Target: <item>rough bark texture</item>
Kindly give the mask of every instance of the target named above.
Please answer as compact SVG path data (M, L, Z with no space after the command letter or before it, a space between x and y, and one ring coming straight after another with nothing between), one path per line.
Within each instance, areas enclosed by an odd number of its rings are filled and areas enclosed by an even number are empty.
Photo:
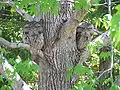
M73 60L77 59L76 58L76 52L75 45L75 41L71 38L72 39L61 40L60 42L56 43L57 44L53 47L52 48L50 47L45 48L44 53L43 51L44 55L44 61L46 61L45 65L44 62L40 62L41 69L40 70L40 85L39 89L45 90L66 90L71 87L71 86L70 82L67 82L66 79L66 67L71 66L73 66L74 62ZM44 86L44 89L43 88Z
M67 81L66 78L67 73L66 68L69 66L74 67L77 63L78 65L79 61L87 57L85 56L80 58L81 54L88 53L85 55L89 55L89 52L85 49L86 47L87 42L91 41L90 40L90 37L92 33L92 31L91 33L92 28L88 28L90 25L88 23L84 23L81 25L76 29L76 28L85 15L86 11L84 10L78 11L77 13L73 14L72 9L72 5L71 1L66 0L62 0L61 3L61 8L59 11L59 15L57 16L52 15L49 11L45 14L41 14L40 21L38 22L29 22L25 27L23 31L23 41L31 46L31 53L34 61L35 61L39 64L40 68L39 79L39 90L67 90L72 87L72 79L71 77L71 81ZM82 43L82 45L77 45L79 44L81 44L77 42L76 44L76 40ZM83 26L83 27L80 26L84 25ZM77 34L78 36L75 35ZM76 31L77 29L77 33Z

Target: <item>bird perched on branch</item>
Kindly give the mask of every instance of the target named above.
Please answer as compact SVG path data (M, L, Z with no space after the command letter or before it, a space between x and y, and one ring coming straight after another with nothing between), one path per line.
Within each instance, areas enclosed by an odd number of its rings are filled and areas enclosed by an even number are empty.
M23 31L23 42L30 45L31 49L30 52L32 56L33 62L34 60L37 64L39 62L36 60L40 59L38 57L42 56L38 54L42 54L42 51L41 50L44 44L43 29L42 23L41 22L37 22L33 21L28 23L24 26Z
M87 22L84 22L80 23L76 30L76 42L77 48L80 52L81 51L85 49L87 44L91 41L92 38L91 38L94 32L96 31L93 25Z

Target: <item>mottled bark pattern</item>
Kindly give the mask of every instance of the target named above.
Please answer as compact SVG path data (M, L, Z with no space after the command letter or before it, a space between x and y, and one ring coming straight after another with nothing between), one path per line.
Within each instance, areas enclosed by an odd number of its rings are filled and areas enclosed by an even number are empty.
M66 67L69 66L73 66L73 64L72 59L73 61L76 57L75 46L75 41L72 39L68 39L66 40L62 40L54 45L54 47L49 47L45 48L44 52L43 52L45 56L44 55L44 62L41 62L40 63L41 68L40 75L40 82L39 89L45 90L69 90L67 89L71 87L71 86L70 82L67 82L66 79ZM45 63L44 63L45 61L47 62ZM47 64L47 65L44 64L48 63ZM43 88L44 86L44 89Z
M28 35L23 33L24 35L22 36L26 37L26 35L29 39L33 34L35 32L42 31L42 33L37 34L38 38L32 37L33 39L28 40L31 42L26 41L24 41L32 46L33 48L31 51L33 52L33 56L36 57L37 57L39 64L40 68L39 79L39 90L67 90L72 87L72 83L71 81L67 81L66 78L67 73L66 68L69 66L74 67L78 62L79 64L80 53L84 52L83 51L79 51L77 47L78 46L86 48L86 40L82 40L81 38L77 37L76 36L76 28L78 25L79 24L77 20L76 21L71 19L70 21L70 19L72 15L72 2L69 0L62 0L61 3L61 7L59 11L59 15L57 16L53 15L49 12L45 13L46 14L41 14L40 20L43 21L42 24L39 22L36 23L40 23L40 27L39 27L35 29L34 24L28 31L28 32L32 32L32 34L28 34ZM82 31L85 33L84 36L80 36L86 38L85 35L87 35L87 38L91 37L90 36L88 28L86 28L86 30L84 29L79 32L83 32ZM34 39L38 40L39 39L45 41L40 45L33 41ZM80 45L76 45L76 42L76 40L80 41L82 43L85 43L85 44ZM76 22L72 24L74 25L67 25L69 24L68 22L72 23L70 22L74 21ZM87 43L88 42L90 41L87 39ZM65 26L69 26L70 27L65 27ZM26 31L28 30L24 30L24 32ZM40 43L42 42L36 41ZM90 25L85 26L86 27ZM80 30L78 29L77 29L78 31ZM43 38L41 37L42 35L43 37ZM79 43L77 43L77 44L81 44ZM70 29L68 28L71 27ZM85 45L83 46L81 45ZM87 53L87 50L86 51ZM71 79L72 81L72 78Z
M63 11L61 10L59 11L63 13L60 13L59 16L54 16L49 13L49 12L42 16L42 18L45 22L45 29L43 31L45 32L43 32L45 40L44 39L45 43L43 49L42 49L44 57L42 61L40 61L40 67L41 65L40 71L40 75L39 90L69 90L67 89L71 87L70 81L68 82L67 83L66 77L67 73L66 72L66 67L69 66L73 66L73 64L72 59L73 61L76 57L75 51L76 47L75 40L75 34L74 34L68 38L64 39L64 38L60 36L64 34L65 33L61 31L64 24L70 17L70 15L68 11L63 9ZM61 7L67 8L68 6L67 2L61 4ZM69 8L69 12L70 11L73 9Z

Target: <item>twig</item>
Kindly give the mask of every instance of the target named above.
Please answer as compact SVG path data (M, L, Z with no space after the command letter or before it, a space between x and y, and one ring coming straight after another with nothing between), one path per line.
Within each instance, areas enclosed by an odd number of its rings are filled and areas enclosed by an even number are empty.
M113 68L110 68L104 71L104 72L99 75L97 79L99 80L102 75L107 72L111 70Z
M92 4L92 6L104 6L105 5L106 7L107 3L103 3L101 4ZM120 2L120 1L115 1L117 2L111 2L111 5L119 4Z
M112 38L110 36L111 43L110 41L111 45L111 54L112 52L111 59L111 66L110 64L111 70L110 75L112 79L111 83L113 84L113 77L112 70L114 61L113 54L114 50ZM111 15L111 3L112 5L111 0L107 0L108 6L108 14ZM109 19L109 21L110 21L110 20ZM110 28L111 28L111 27L110 26ZM110 29L109 28L109 30L110 30Z

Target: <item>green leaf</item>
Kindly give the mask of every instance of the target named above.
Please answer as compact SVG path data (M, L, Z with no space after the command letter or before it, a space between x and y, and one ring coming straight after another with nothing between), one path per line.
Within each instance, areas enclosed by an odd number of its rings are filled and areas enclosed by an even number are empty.
M99 4L100 0L93 0L93 3L98 4Z
M120 14L116 13L118 14L113 15L111 22L111 31L110 29L111 33L110 31L115 47L118 48L119 47L120 39Z
M10 11L11 11L12 14L17 11L15 9L13 6Z
M82 86L80 84L78 87L78 90L84 90Z
M113 17L109 14L107 14L103 16L103 22L102 20L103 24L103 25L106 29L107 31L110 26L110 22L112 18Z
M89 68L78 64L78 66L77 64L74 68L74 73L78 74L79 75L86 75L84 74L92 75L93 74L92 70L89 69Z
M99 57L102 59L103 58L104 59L105 58L109 58L111 56L111 52L101 52Z
M103 19L100 18L96 19L95 24L96 22L96 25L100 27L102 20Z
M93 71L91 69L87 71L89 75L92 75L93 73Z
M36 11L37 9L35 5L31 5L31 7L29 7L32 13L36 15Z
M5 53L6 53L6 50L5 49L0 47L0 52Z
M91 86L93 85L90 85L86 84L84 87L84 90L94 90L96 89Z
M74 67L74 73L76 73L80 75L86 74L85 73L85 72L83 68L85 66L82 66L78 64L78 65Z
M117 9L117 14L120 14L120 5L118 5L114 8Z
M89 8L90 7L90 3L89 0L78 0L77 4L76 2L74 6L75 10L82 8L82 9L85 8Z
M111 90L119 90L117 85L113 85L110 89Z
M5 85L1 87L0 90L11 90L11 88L9 86Z
M76 3L74 7L75 9L76 10L80 8L80 4L78 3Z
M73 74L73 73L74 72L70 71L66 73L68 74L67 75L66 79L68 82L71 78Z
M120 14L116 14L112 17L111 24L111 29L120 30Z
M23 5L28 5L29 4L29 0L23 0L21 1L21 5L25 6Z

